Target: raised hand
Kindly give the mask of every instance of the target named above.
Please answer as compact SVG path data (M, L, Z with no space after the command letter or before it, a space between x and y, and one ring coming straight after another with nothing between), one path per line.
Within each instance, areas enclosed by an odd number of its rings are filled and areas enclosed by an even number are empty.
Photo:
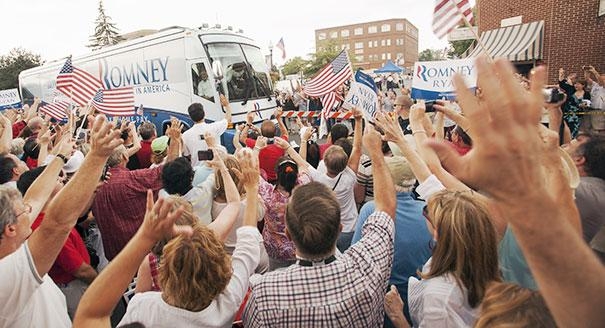
M494 64L488 63L484 57L477 61L478 81L484 92L483 102L478 102L475 97L467 88L462 78L458 76L454 78L459 101L475 131L472 150L463 157L458 156L452 148L443 143L431 143L430 146L437 152L445 168L470 187L487 193L496 200L514 205L516 198L510 196L519 190L520 186L540 186L543 178L540 168L541 139L538 133L538 126L543 103L542 88L545 75L544 68L537 68L533 77L529 94L515 81L511 64L500 59ZM535 187L531 191L539 191Z
M108 123L104 115L97 115L93 124L91 134L91 148L90 153L97 156L106 158L109 157L115 148L123 144L123 141L120 137L121 133L120 130L116 130L113 123Z
M382 143L381 136L374 128L373 126L368 124L366 127L365 132L363 136L363 144L368 152L381 152Z
M227 107L229 106L229 102L225 95L224 94L220 94L219 96L220 102L223 107Z
M171 117L171 122L170 126L167 130L166 132L170 139L176 140L180 140L181 136L182 126L182 122L176 118L175 117Z
M353 107L351 110L356 121L357 120L361 120L363 117L363 112L357 107Z
M152 191L148 189L147 194L146 211L143 223L138 233L144 238L148 240L157 241L164 239L168 239L178 234L184 234L189 235L193 232L190 226L177 226L175 223L178 218L182 215L184 208L180 206L177 210L173 211L173 200L160 198L154 205Z
M255 144L255 148L263 149L264 148L267 146L267 142L268 140L266 137L262 136L258 136L258 137Z
M257 156L249 150L247 149L239 152L238 159L240 166L240 170L234 169L233 170L239 178L246 190L249 195L252 190L256 190L258 187L258 183L260 175L258 160L258 156ZM249 197L256 197L252 193Z
M274 140L274 144L275 144L279 147L283 149L287 149L291 146L288 141L285 140L279 137L275 137Z
M282 107L277 107L275 112L275 116L277 119L281 118L283 111Z
M252 124L252 122L253 122L256 115L256 112L254 111L249 111L246 116L246 120L248 124Z
M206 132L204 135L204 139L206 142L209 148L213 148L218 146L217 141L215 135L209 132Z
M72 138L68 135L64 135L57 143L53 148L51 152L51 154L56 155L60 154L64 156L69 159L75 150L76 145Z
M404 139L404 135L401 127L398 122L397 117L388 115L382 112L377 113L375 122L378 127L384 132L384 136L381 138L385 141L397 142Z

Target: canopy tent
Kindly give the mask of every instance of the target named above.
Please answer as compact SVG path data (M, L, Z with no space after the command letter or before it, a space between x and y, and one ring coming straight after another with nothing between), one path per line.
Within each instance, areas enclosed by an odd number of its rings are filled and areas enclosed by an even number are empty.
M535 60L542 59L543 55L544 21L536 21L530 23L515 25L496 29L483 32L480 39L490 55L496 58L502 57L514 62ZM484 52L482 46L477 46L470 51L469 57L476 57Z
M388 60L387 62L382 68L374 70L374 73L400 73L404 70L403 69L394 64L391 60Z

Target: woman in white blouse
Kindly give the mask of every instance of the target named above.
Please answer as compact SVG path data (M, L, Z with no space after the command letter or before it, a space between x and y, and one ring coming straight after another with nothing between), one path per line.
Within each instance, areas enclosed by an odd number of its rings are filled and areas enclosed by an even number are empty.
M408 291L408 304L414 327L472 327L478 317L480 305L490 284L501 280L498 267L497 240L496 231L490 219L487 207L469 192L440 191L429 199L427 220L436 240L432 257L425 265L421 274L422 280L410 277ZM387 313L390 300L387 296ZM404 321L402 327L408 324Z

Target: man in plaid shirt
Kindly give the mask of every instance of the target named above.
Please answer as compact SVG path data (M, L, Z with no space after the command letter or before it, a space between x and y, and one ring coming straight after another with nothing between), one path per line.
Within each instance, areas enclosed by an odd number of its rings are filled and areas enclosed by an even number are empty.
M395 190L381 150L381 137L371 126L362 140L373 162L376 210L363 227L361 240L349 248L341 257L335 258L336 241L342 226L340 222L340 206L333 192L321 183L315 182L296 188L286 209L287 235L295 242L298 262L284 270L271 272L250 282L252 291L243 316L245 327L308 327L312 326L333 327L382 327L384 315L384 298L390 274L393 255L394 225L393 221L396 205Z

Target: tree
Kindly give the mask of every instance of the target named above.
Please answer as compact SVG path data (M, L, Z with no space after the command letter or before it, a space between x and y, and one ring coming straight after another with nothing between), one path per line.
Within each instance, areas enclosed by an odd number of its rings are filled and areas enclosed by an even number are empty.
M304 70L305 76L312 76L320 70L337 57L342 50L333 40L321 44L320 48L316 50L316 52L310 55L311 59L306 66Z
M18 87L18 76L21 71L41 65L43 62L40 55L31 53L30 51L20 48L14 48L6 55L0 56L0 90L9 89Z
M96 24L94 35L90 36L90 43L87 47L93 48L93 50L97 50L109 45L117 44L124 39L119 35L118 30L114 23L111 22L111 17L107 16L105 13L103 5L102 0L99 0L99 15L95 22Z
M290 59L282 65L282 72L284 75L299 74L305 67L309 62L301 57L300 56L296 56L296 57Z
M473 39L468 39L470 40L451 41L449 42L451 47L450 46L450 50L448 53L448 57L451 58L461 58L462 54L468 49L475 40Z
M418 61L436 61L445 59L443 55L443 50L425 49L419 53L419 56Z

